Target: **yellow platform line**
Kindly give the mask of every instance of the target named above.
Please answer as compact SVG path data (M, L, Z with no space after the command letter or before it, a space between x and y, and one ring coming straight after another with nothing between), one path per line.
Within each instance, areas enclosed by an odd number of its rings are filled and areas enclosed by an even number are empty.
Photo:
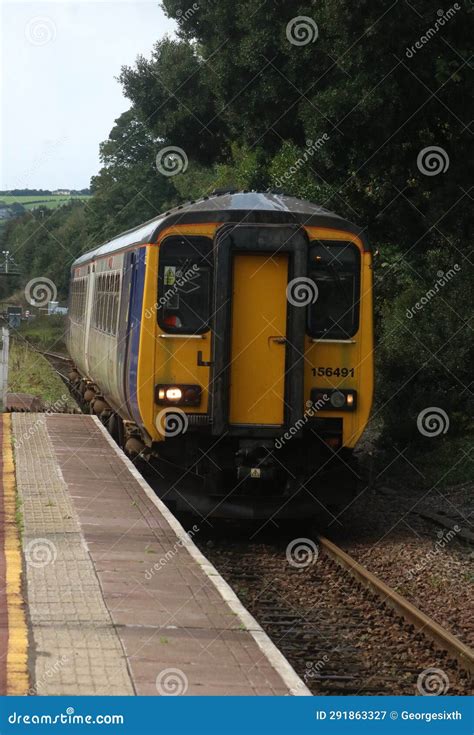
M3 414L3 485L5 520L5 531L4 548L6 567L6 590L8 629L7 674L7 695L25 695L28 691L29 684L28 667L28 632L22 592L22 556L19 532L16 515L16 484L12 445L11 414Z

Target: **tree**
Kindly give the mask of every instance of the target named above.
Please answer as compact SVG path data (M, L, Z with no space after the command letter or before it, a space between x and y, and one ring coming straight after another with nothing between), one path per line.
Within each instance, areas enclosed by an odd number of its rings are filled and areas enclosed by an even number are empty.
M117 119L108 139L100 145L100 155L103 166L97 176L92 177L91 186L93 197L87 204L87 212L89 217L88 232L97 241L109 239L122 231L144 222L163 211L176 196L176 192L169 179L157 172L155 160L158 152L162 146L137 117L135 110L131 109Z
M5 233L4 246L9 249L20 271L20 276L10 282L10 293L20 286L25 286L31 278L48 278L55 284L59 298L65 300L68 292L70 267L74 259L78 256L87 240L86 226L87 222L84 203L79 202L71 203L53 210L48 208L36 209L9 224Z
M419 0L416 4L361 0L348 6L343 0L299 3L289 1L259 3L203 0L195 13L182 14L180 0L163 0L166 13L178 22L180 35L198 57L193 63L207 69L207 86L222 133L227 139L227 151L234 142L250 151L259 146L271 164L262 170L267 185L274 184L283 160L290 167L309 149L308 165L290 183L294 193L310 196L367 226L375 237L385 239L388 231L405 248L420 240L423 244L432 244L438 235L428 225L444 217L437 227L446 235L467 235L463 190L470 186L468 121L466 102L471 16L468 6L459 5L444 14L426 0ZM158 54L150 64L138 64L134 75L127 74L125 90L141 109L143 97L133 89L152 90L150 77L157 75L164 88L175 89ZM435 177L426 175L417 164L419 153L429 146L442 147L440 166L446 171ZM179 126L172 131L192 153L202 146L203 134L197 125L181 137ZM194 110L194 93L188 97L186 85L176 92L183 115ZM313 153L310 145L326 134L329 139ZM164 94L147 96L147 112ZM289 41L309 38L310 42L300 46ZM420 48L411 51L417 41Z
M211 164L220 158L227 147L225 141L227 131L217 111L215 98L211 92L213 80L211 68L193 44L165 38L156 44L150 60L140 56L134 68L123 67L120 77L125 93L131 100L138 118L164 145L178 146L185 150L189 158L204 164Z

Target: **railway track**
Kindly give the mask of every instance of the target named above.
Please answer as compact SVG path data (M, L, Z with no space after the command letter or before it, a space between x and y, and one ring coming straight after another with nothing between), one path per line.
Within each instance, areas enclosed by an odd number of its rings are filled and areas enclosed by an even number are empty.
M317 544L309 539L296 539L284 549L266 545L208 541L203 544L206 555L216 566L315 695L365 694L370 695L415 694L464 694L468 692L474 667L474 653L465 644L385 584L328 539L319 536Z
M73 412L81 412L80 406L77 402L77 397L72 389L72 385L68 375L72 367L72 361L68 356L48 351L40 351L40 353L50 364L52 368L65 384L71 396L76 403L78 409Z
M70 382L67 377L67 374L71 368L72 363L71 359L67 356L57 353L40 350L39 352L49 361L53 368L68 385L70 385Z
M377 594L384 604L401 614L403 618L439 646L442 650L446 651L456 659L460 667L467 671L471 676L474 672L474 652L459 639L422 612L405 598L382 581L327 538L320 536L319 542L325 552L329 556L345 569L359 582L364 586Z
M308 563L302 563L297 554L293 559L286 549L265 545L211 541L211 548L201 539L205 553L228 580L244 603L288 659L314 694L464 694L469 692L474 665L474 654L470 648L378 578L330 540L320 535L316 546L312 541L302 552L308 551ZM66 356L44 351L44 355L67 385L70 361ZM296 539L307 544L310 539Z

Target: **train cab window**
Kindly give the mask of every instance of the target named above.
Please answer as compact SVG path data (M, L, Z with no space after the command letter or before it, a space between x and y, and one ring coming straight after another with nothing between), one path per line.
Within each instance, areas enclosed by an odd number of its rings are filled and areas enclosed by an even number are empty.
M312 337L324 339L348 339L357 332L359 317L360 283L360 252L354 244L349 242L323 241L313 241L310 248L308 274L317 286L318 292L316 300L308 308L308 332Z
M164 240L160 248L158 287L158 322L163 331L171 333L196 334L208 331L212 305L212 240L205 237L170 236Z

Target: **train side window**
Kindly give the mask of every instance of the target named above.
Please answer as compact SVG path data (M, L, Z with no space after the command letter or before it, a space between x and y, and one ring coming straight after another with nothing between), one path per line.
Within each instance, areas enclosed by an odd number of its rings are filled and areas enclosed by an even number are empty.
M97 292L98 291L94 290L94 299L92 307L92 317L91 322L93 327L97 327L97 313L98 307L97 296Z
M103 319L102 328L104 332L108 333L109 305L108 280L108 274L104 274L102 278L102 287L103 309Z
M97 274L95 277L95 286L94 309L94 313L93 324L95 328L101 331L103 330L103 278L102 274Z
M73 282L71 285L70 294L70 317L72 321L77 321L76 314L76 309L77 287L77 283Z
M106 288L105 286L106 294L106 316L105 331L110 334L112 330L111 326L112 324L112 305L111 282L111 275L107 274L105 277L106 281Z
M83 277L72 282L71 286L70 309L70 317L72 322L79 324L84 322L85 301L86 285L86 279Z
M117 273L110 274L109 288L110 292L109 296L110 302L110 312L109 331L114 336L117 332L117 323L118 307L119 289L120 279Z
M348 339L357 333L359 322L360 282L360 251L353 243L334 241L312 241L309 253L308 275L314 282L317 288L317 296L315 301L309 305L307 326L308 332L312 337L324 339Z
M92 324L95 329L111 335L116 335L117 331L117 326L118 310L120 294L120 274L112 272L110 273L97 274L96 279L94 303L93 307ZM84 291L84 308L85 306L85 289Z
M108 330L106 329L107 323L107 298L106 281L107 277L104 273L101 277L101 287L100 285L101 291L102 308L101 323L101 330L105 332Z
M82 301L81 297L82 293L82 289L83 283L80 281L76 283L76 287L74 295L74 317L77 322L81 321L83 321Z
M119 305L120 285L120 278L119 274L114 274L112 277L112 320L111 329L113 334L117 334L117 329L118 309Z
M104 329L105 303L103 285L103 276L101 273L98 277L98 297L99 307L98 326L99 330L103 331Z
M85 292L85 288L86 284L84 278L75 283L76 289L74 295L74 317L76 322L82 323L84 320L84 301L83 296Z
M212 305L212 240L206 237L194 236L169 236L160 246L159 263L157 313L158 323L163 330L170 333L198 334L208 331Z
M81 313L79 299L80 301L80 294L81 282L77 281L72 284L71 314L71 319L77 323L81 320Z

